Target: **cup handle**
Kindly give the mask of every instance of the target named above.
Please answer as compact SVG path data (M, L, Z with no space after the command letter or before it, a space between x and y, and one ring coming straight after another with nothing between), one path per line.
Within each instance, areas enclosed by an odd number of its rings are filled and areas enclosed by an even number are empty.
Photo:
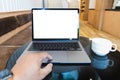
M113 52L117 50L117 45L116 44L112 44L113 47L114 45L114 49L109 50Z
M114 61L113 60L109 60L109 66L113 66L114 65Z

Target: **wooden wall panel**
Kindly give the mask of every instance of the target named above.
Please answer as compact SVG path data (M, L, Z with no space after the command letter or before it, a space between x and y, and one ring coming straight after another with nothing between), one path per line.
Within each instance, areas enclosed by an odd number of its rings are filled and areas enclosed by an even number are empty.
M90 8L88 15L88 23L94 26L95 26L95 14L96 16L95 11L94 8L92 11Z
M104 17L102 30L109 33L110 34L111 34L120 38L120 11L105 11L105 16Z

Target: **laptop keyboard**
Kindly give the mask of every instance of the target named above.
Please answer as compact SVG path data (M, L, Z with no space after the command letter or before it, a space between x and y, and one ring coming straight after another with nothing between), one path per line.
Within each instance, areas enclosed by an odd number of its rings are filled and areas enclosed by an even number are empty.
M69 51L77 50L81 50L81 49L78 43L76 42L71 42L73 43L69 42L58 42L60 43L56 42L58 43L53 42L51 43L33 43L33 47L34 49L43 51L44 50L71 50Z

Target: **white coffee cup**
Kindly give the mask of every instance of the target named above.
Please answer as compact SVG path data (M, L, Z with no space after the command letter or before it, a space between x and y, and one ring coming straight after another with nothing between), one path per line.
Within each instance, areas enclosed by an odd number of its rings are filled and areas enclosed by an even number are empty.
M107 55L111 50L112 52L116 51L117 47L117 45L112 43L110 40L103 38L93 38L92 40L91 47L92 51L96 54L100 56L104 56ZM114 49L111 48L114 47Z

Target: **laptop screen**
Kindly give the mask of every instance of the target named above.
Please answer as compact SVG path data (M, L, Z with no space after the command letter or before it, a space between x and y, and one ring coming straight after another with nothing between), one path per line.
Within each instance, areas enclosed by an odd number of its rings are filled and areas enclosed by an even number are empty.
M61 9L52 9L46 8L48 9L34 9L32 10L33 18L32 24L33 28L33 39L76 39L78 38L79 22L79 9L63 9L65 8Z

